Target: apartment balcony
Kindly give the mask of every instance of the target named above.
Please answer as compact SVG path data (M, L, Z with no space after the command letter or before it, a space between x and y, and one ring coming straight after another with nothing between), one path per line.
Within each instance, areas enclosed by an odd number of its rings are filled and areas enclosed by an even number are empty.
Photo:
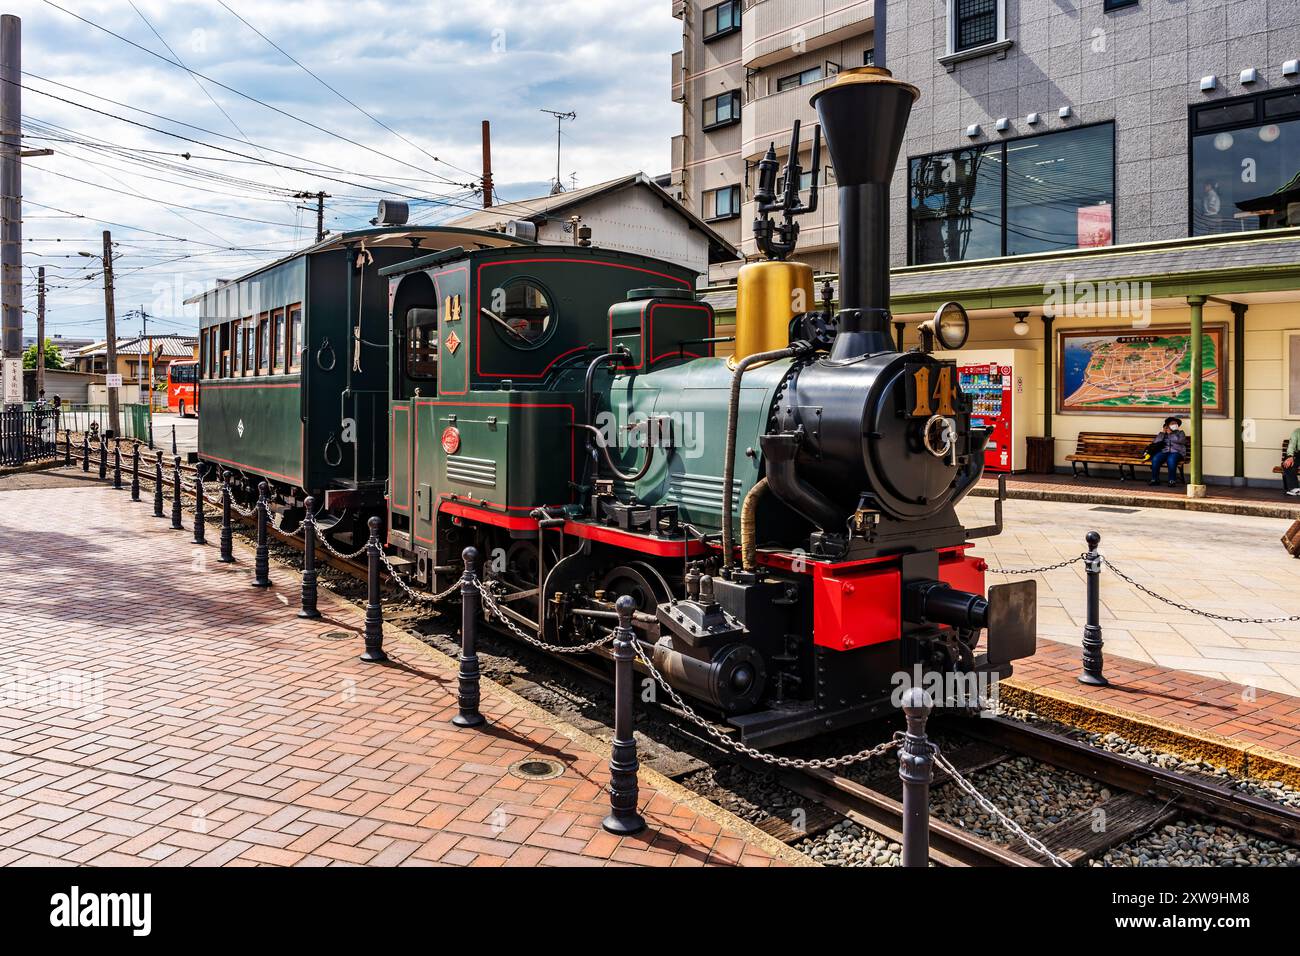
M755 0L744 9L742 24L742 60L746 68L756 69L860 35L874 29L873 0Z
M812 96L826 84L826 78L787 90L752 99L742 107L741 138L741 156L747 160L759 159L774 140L779 154L788 144L794 121L799 120L801 124L801 141L809 143L813 127L818 122L816 111L809 103Z
M682 19L687 10L688 4L688 0L671 0L671 4L672 16L677 19Z
M672 54L671 75L671 98L673 102L681 103L685 101L686 96L685 92L686 86L685 82L684 59L683 51L678 51Z

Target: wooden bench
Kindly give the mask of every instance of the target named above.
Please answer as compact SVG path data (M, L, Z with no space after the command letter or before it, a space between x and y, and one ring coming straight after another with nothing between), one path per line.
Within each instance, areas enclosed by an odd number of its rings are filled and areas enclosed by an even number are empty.
M1152 438L1146 436L1121 433L1081 432L1078 436L1075 453L1065 457L1071 463L1074 476L1079 477L1081 465L1083 475L1090 477L1089 464L1114 465L1118 467L1120 480L1136 477L1136 466L1150 467L1150 460L1145 457L1146 448L1152 443ZM1178 463L1178 477L1186 483L1184 468L1186 459L1180 459Z

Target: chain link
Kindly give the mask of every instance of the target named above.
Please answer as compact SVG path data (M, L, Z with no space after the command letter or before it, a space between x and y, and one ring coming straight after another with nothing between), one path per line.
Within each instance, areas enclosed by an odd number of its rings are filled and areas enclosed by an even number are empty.
M543 641L527 633L502 612L491 590L491 582L485 583L476 578L472 581L482 597L485 608L495 615L516 637L542 650L563 654L572 654L588 652L613 640L613 633L602 638L582 645L572 646L553 645Z
M1008 575L1015 574L1037 574L1060 569L1070 566L1086 559L1086 553L1055 564L1035 568L1021 569L986 568L987 573Z
M388 557L381 548L379 552L380 560L388 571L391 579L397 583L399 587L409 598L418 602L431 604L440 603L459 590L460 580L455 581L449 588L436 594L428 595L418 592L409 586L402 576L393 566Z
M341 560L349 561L357 558L368 551L370 547L369 540L359 549L349 554L344 554L333 547L329 542L326 536L316 524L314 516L307 515L304 520L304 525L310 521L317 529L316 541L323 546L328 553Z
M654 680L668 695L676 707L681 710L687 719L725 746L750 758L769 765L797 769L831 769L868 761L897 748L900 744L900 739L897 735L892 739L855 753L833 758L802 759L780 756L762 752L738 740L695 712L666 680L650 660L638 641L634 640L633 647L635 654Z
M1143 593L1165 604L1191 614L1219 621L1238 623L1266 624L1300 622L1300 615L1270 618L1247 618L1230 616L1202 610L1169 598L1156 592L1135 580L1115 566L1107 559L1103 559L1103 563L1119 578Z
M1006 828L1032 849L1050 860L1054 867L1071 867L1070 863L1050 850L1039 840L1031 835L987 798L966 778L957 769L940 751L938 745L931 743L935 763L948 773L961 790L973 799L978 806L1001 823Z

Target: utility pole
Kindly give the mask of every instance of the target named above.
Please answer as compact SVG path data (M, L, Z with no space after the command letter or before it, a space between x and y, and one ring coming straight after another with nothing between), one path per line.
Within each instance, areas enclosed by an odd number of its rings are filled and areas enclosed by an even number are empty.
M296 193L293 198L308 200L312 199L316 200L316 242L322 241L326 234L323 223L324 200L333 197L321 190L315 193L303 192Z
M0 234L0 294L3 316L0 326L0 351L6 379L17 373L18 379L17 399L21 403L22 298L21 257L22 253L21 168L21 19L7 14L0 17L0 99ZM14 396L11 392L2 398L5 403Z
M45 344L45 314L46 302L45 267L41 265L38 269L37 304L36 363L36 397L38 401L42 398L44 390L46 361Z
M483 193L482 202L483 208L491 208L493 204L493 182L491 156L491 145L490 122L485 119L482 123L482 183Z
M563 120L576 120L576 113L572 111L562 112L545 109L539 111L555 116L557 124L557 147L556 174L551 193L552 195L565 191L561 177L561 165L560 161L561 145L561 128Z
M112 248L111 231L103 230L103 264L106 332L106 375L117 375L116 331L112 261ZM120 437L119 397L118 389L110 385L107 389L109 412L109 426L114 437Z

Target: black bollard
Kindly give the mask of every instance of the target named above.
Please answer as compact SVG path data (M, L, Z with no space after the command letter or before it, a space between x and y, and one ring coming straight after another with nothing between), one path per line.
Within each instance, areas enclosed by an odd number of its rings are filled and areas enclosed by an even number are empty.
M201 477L196 474L195 485L195 512L193 526L193 543L200 545L205 544L204 488Z
M173 497L171 513L171 527L176 530L183 530L181 504L181 482L180 457L173 457Z
M140 463L140 449L139 442L133 442L132 449L132 470L131 493L131 500L136 502L140 501L140 477L139 473Z
M615 605L618 616L612 647L615 664L615 723L609 767L610 773L610 812L602 822L602 827L609 832L625 836L638 833L646 828L646 822L637 809L639 796L638 777L639 764L633 726L633 668L635 635L631 625L636 602L629 595L618 597Z
M82 470L84 474L89 472L90 459L91 451L90 453L89 436L87 433L83 433L82 454Z
M462 616L461 651L459 657L458 690L458 714L451 720L454 725L462 727L475 727L486 723L479 709L480 701L480 670L476 647L476 632L478 620L479 596L475 569L478 557L477 549L468 547L463 550L464 571L461 580Z
M160 518L164 517L163 503L163 487L164 481L162 463L162 454L160 450L156 455L154 485L154 516Z
M65 429L65 467L71 467L73 463L72 455L71 434L70 429Z
M171 427L171 450L173 455L177 455L177 447L176 428L174 424Z
M121 463L120 438L114 441L113 483L114 490L121 490L123 487L122 482Z
M268 504L269 486L265 481L258 484L259 495L256 510L256 546L252 587L269 588L272 583L269 578L269 562L267 538Z
M1082 661L1083 673L1077 678L1080 683L1096 686L1108 686L1109 682L1103 675L1103 641L1099 618L1100 603L1099 596L1099 584L1102 559L1097 550L1100 540L1099 532L1091 531L1085 536L1089 550L1085 557L1085 567L1087 598L1087 615L1082 645Z
M902 708L906 718L907 727L899 752L899 775L902 782L903 822L901 865L905 867L927 867L929 859L929 792L933 777L933 751L926 735L926 720L932 708L930 699L922 688L913 687L904 694Z
M364 636L365 649L360 659L365 662L384 662L388 659L382 648L383 636L383 625L380 580L380 559L382 546L379 539L379 530L382 522L378 516L373 516L368 520L369 536L367 548L368 564L368 596L365 611Z
M301 583L301 607L297 616L306 619L315 619L321 616L317 606L318 589L315 562L316 526L313 519L315 499L309 496L305 501L306 513L303 530L304 534L303 565Z
M99 471L98 476L100 480L105 480L107 473L107 439L101 434L99 437L100 448L99 463Z
M230 488L231 478L229 471L223 470L221 474L222 500L222 519L220 533L220 555L218 559L219 563L234 563L233 550L231 503L231 492Z

